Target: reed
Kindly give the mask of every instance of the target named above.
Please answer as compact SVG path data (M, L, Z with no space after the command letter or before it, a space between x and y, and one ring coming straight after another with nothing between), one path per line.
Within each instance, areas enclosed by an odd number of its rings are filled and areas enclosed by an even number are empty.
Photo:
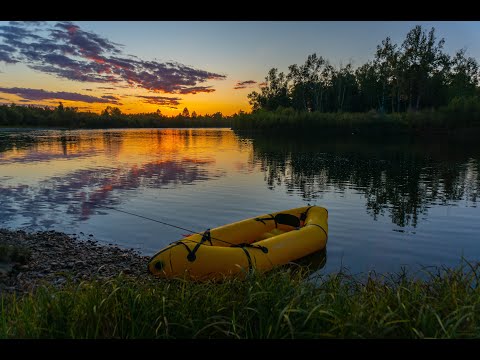
M278 132L285 131L297 133L303 131L307 132L328 133L359 134L393 134L423 132L450 131L462 129L480 129L480 111L463 104L457 106L451 105L433 111L427 110L412 112L382 114L375 111L360 113L339 112L335 113L309 112L299 112L289 108L280 108L275 111L268 111L262 110L252 113L236 115L232 119L232 129L237 130Z
M480 263L470 263L464 260L457 268L424 269L421 277L405 273L379 275L374 273L356 277L344 271L328 275L309 276L307 271L280 268L264 275L253 274L244 281L233 279L219 283L209 282L198 283L180 279L167 280L145 277L134 279L122 276L106 281L70 283L60 290L46 284L33 293L22 296L2 294L0 304L0 338L15 338L199 338L279 339L288 338L476 338L480 336L480 291L479 287Z

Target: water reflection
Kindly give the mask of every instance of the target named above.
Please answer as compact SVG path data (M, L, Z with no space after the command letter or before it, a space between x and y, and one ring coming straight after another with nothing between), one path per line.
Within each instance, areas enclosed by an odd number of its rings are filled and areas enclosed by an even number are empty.
M118 192L125 190L173 187L224 177L231 173L254 174L260 171L268 188L275 191L282 187L290 194L299 194L305 202L312 202L329 193L347 194L353 192L363 194L366 211L375 219L387 215L398 227L415 226L428 214L429 208L436 205L452 205L464 200L466 206L476 207L480 184L480 147L474 142L464 142L450 138L420 139L405 137L385 139L366 139L353 136L346 138L318 138L293 136L246 136L223 130L207 129L144 129L116 131L69 131L51 130L28 132L0 132L0 193L2 200L0 219L8 222L17 214L32 218L36 225L45 210L64 206L66 214L74 215L73 220L87 220L99 207L119 205ZM49 168L41 164L52 164Z
M65 221L65 214L69 215L70 223L87 220L99 209L105 206L119 205L133 196L132 190L160 189L173 188L205 181L225 176L225 170L212 167L216 161L207 151L198 148L199 144L204 145L205 140L197 139L198 134L192 135L192 131L169 130L165 132L158 130L140 132L78 131L41 131L29 133L0 133L0 197L2 206L0 208L0 224L22 217L33 227L51 227ZM224 141L217 133L212 137L214 146L222 147Z
M171 185L175 186L189 184L200 181L204 181L214 177L222 176L221 172L210 174L202 167L210 161L192 161L185 158L182 162L168 161L158 161L131 167L127 169L118 168L114 169L84 169L72 172L61 177L53 177L32 186L22 184L5 187L0 186L0 195L4 205L0 211L0 216L5 220L10 220L15 213L31 219L33 225L52 225L53 221L39 223L39 219L45 215L42 210L48 203L49 211L59 210L62 206L66 208L66 213L75 216L74 220L87 220L94 210L106 206L118 205L120 201L115 191L122 190L131 190L141 188L154 188L159 189Z
M279 186L285 186L289 193L299 192L305 201L311 201L322 197L322 193L355 191L364 195L366 211L375 219L380 215L388 215L395 224L402 227L409 225L415 227L431 206L453 204L463 199L470 206L475 207L480 188L480 147L474 142L466 143L451 138L421 139L404 138L386 139L358 139L354 137L339 139L274 136L251 136L254 152L252 161L259 163L269 189L273 190Z
M291 263L289 265L294 271L300 269L306 275L310 277L320 273L320 272L325 266L327 262L327 246L321 250L306 256Z
M27 134L19 133L21 134L2 131L0 131L0 160L4 156L6 152L16 149L21 149L26 148L30 146L36 142L36 138Z
M116 130L72 130L6 131L0 129L0 158L3 164L7 161L14 162L42 161L54 160L62 156L69 157L81 157L98 154L102 154L106 159L118 158L122 160L130 154L144 156L149 154L166 155L196 153L206 153L202 150L214 151L234 145L241 148L242 144L236 144L236 138L233 133L224 129L144 129Z

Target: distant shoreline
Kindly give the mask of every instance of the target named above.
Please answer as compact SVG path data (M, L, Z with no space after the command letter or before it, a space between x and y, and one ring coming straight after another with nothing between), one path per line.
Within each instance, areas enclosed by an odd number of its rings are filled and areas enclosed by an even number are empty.
M296 112L289 108L276 111L260 111L248 114L244 114L234 117L232 124L232 129L237 131L270 132L288 132L292 134L306 132L312 133L349 134L355 135L362 134L377 134L381 133L398 134L452 133L458 131L480 131L480 113L474 112L424 111L405 113L378 113L373 111L364 113L333 113L311 112Z
M152 121L125 121L118 119L107 126L103 123L92 122L78 124L74 121L66 126L59 124L49 125L45 123L39 125L28 123L21 125L13 123L7 123L0 124L0 131L7 132L37 130L57 130L61 131L74 130L110 130L133 129L229 129L257 133L286 132L292 134L349 134L353 135L384 134L450 134L463 132L467 135L472 132L480 133L480 112L449 112L437 110L406 113L394 113L384 114L375 112L355 113L292 112L290 108L276 111L261 111L250 113L238 114L217 122L207 119L200 121L192 119L171 120L167 119Z

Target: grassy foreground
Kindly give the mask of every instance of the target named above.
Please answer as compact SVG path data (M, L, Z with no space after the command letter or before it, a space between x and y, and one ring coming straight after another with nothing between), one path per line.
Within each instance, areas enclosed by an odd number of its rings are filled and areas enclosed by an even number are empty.
M278 270L264 275L254 275L245 281L229 280L222 283L197 283L181 280L133 279L122 276L108 281L71 284L60 290L46 285L28 296L2 295L0 307L0 338L250 338L259 339L270 338L480 338L480 290L478 286L480 264L463 263L454 269L439 269L427 273L425 280L414 279L405 273L387 276L368 275L367 279L360 280L354 276L342 273L315 278L316 285L305 280L306 272Z

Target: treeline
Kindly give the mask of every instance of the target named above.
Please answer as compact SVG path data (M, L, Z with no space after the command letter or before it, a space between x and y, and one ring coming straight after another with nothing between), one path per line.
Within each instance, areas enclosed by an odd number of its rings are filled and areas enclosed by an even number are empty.
M465 49L461 49L453 57L443 52L444 38L437 41L434 27L427 34L419 25L409 31L402 45L394 44L388 36L378 47L373 60L355 69L351 63L341 66L337 69L321 56L314 54L308 56L304 65L289 65L289 71L286 75L274 68L269 71L260 93L252 92L248 96L254 111L259 109L276 110L279 106L292 108L299 111L342 112L364 112L374 109L381 112L401 112L447 105L453 98L478 95L479 67L477 61L471 57L467 57Z
M191 116L186 107L182 113L176 116L170 117L163 115L159 111L151 113L125 114L118 108L109 106L100 114L89 112L80 112L77 108L71 107L64 107L61 102L57 108L29 106L21 106L13 104L0 106L0 126L43 127L78 128L136 128L159 127L181 128L186 127L230 127L231 118L223 116L220 112L210 115L196 115L194 111Z
M252 109L252 116L238 116L233 127L269 127L276 122L297 124L300 117L315 122L326 118L320 114L333 113L371 113L364 122L372 122L377 118L381 117L408 125L409 118L405 116L388 117L384 114L398 114L414 112L430 113L438 110L449 116L451 112L480 112L479 65L474 58L466 56L466 49L460 49L453 57L443 51L444 39L437 40L434 27L428 32L417 26L410 30L402 44L393 44L388 36L377 48L374 59L355 69L351 63L336 68L326 59L316 54L309 55L303 65L290 65L286 74L273 67L262 84L260 92L253 91L248 96ZM271 115L276 120L268 119L266 112L277 112ZM427 119L430 115L421 115L416 118ZM333 119L343 124L336 115ZM265 124L253 124L256 120Z

